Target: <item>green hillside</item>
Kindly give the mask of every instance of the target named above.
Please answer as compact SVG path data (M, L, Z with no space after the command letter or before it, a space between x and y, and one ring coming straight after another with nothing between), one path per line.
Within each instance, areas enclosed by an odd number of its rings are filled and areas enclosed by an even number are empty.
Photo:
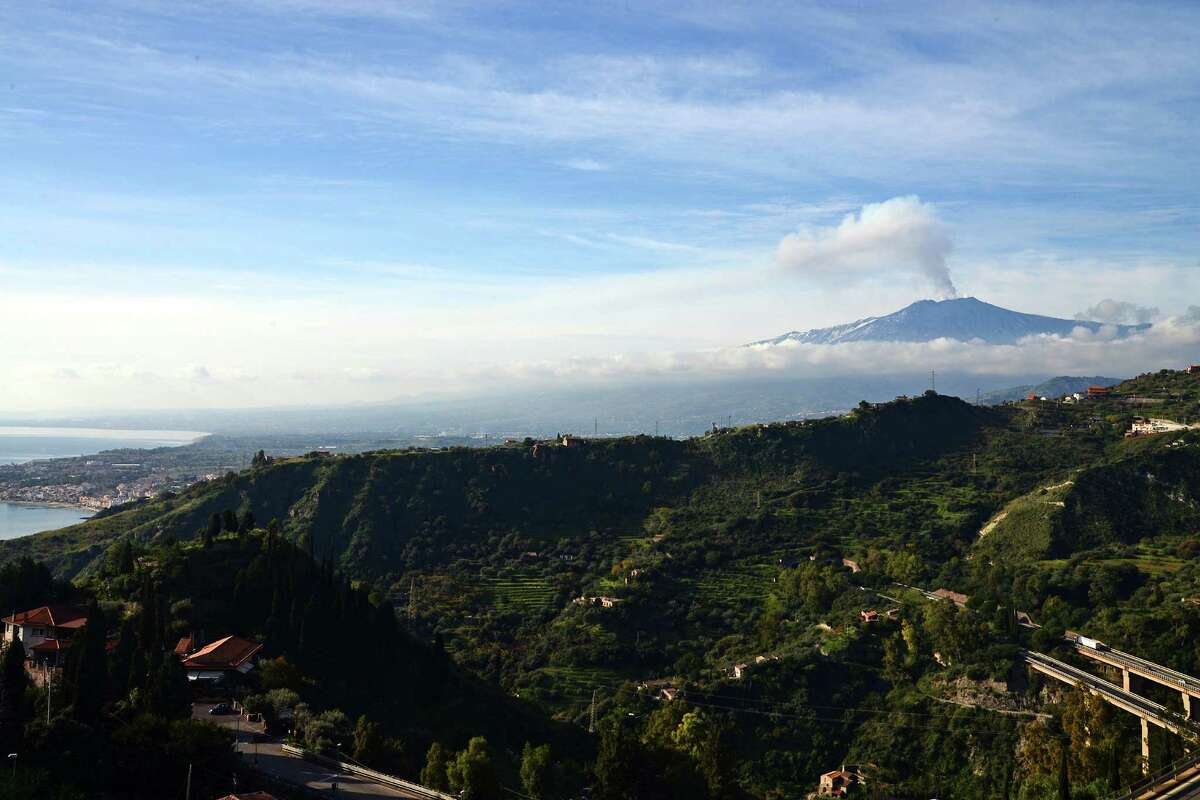
M1017 718L961 705L962 686L1007 681L1019 640L1010 612L1018 607L1045 624L1036 646L1052 649L1062 627L1092 630L1184 670L1200 669L1200 650L1171 646L1170 630L1200 632L1200 615L1178 600L1197 593L1200 546L1200 430L1126 439L1132 397L1158 390L1185 404L1200 379L1175 373L1122 384L1122 395L1078 405L1036 402L984 408L934 394L861 407L840 418L723 430L685 441L646 437L584 441L574 446L530 441L480 450L400 451L283 460L61 531L0 544L0 560L30 553L90 585L105 580L117 547L173 548L196 540L214 514L252 518L398 607L407 633L444 648L460 670L519 698L546 718L586 728L593 714L653 750L660 726L681 726L687 707L706 716L735 770L708 776L711 797L729 780L751 796L802 797L820 773L848 760L869 761L897 796L1002 797L1004 782L1047 777L1019 744L1032 734ZM953 612L904 586L943 587L970 594L971 612ZM687 687L689 706L664 705L652 699L660 686ZM896 619L875 627L861 624L860 611L897 607ZM1014 691L1001 700L1016 709L1034 702ZM734 664L748 664L752 680L731 678ZM938 721L936 733L913 723L923 717Z

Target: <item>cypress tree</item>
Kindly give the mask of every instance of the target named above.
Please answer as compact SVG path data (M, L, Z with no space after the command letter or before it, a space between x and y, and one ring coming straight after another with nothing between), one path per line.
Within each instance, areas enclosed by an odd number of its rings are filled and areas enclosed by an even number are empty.
M72 709L72 716L80 722L89 723L98 721L107 696L108 682L108 668L106 656L106 620L99 606L94 603L89 608L87 621L69 651L66 673L67 693Z
M21 640L14 640L3 650L3 657L0 661L0 753L19 752L23 736L25 719L23 699L27 683L24 665L25 661L25 650Z
M207 548L211 545L216 537L220 535L223 526L221 516L214 511L210 516L207 527L202 536L202 545Z

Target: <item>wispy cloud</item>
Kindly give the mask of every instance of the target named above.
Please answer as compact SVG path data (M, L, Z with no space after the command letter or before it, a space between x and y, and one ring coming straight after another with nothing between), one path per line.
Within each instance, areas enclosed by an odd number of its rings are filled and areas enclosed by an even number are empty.
M587 172L600 172L609 170L610 166L606 163L589 158L573 158L557 162L561 165L569 169Z

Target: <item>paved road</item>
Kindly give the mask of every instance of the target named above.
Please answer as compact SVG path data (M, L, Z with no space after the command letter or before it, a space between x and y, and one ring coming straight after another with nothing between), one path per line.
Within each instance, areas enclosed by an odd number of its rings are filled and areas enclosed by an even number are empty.
M423 800L420 796L344 773L333 773L328 768L284 753L279 740L269 739L261 733L261 725L251 725L233 715L209 716L210 703L193 704L193 718L214 722L235 733L237 749L245 764L290 784L321 792L332 798L331 784L336 781L337 787L336 797L360 798L367 800L371 798L401 798L405 800Z
M1181 782L1163 790L1150 790L1136 796L1136 800L1200 800L1200 771L1196 771Z
M1200 680L1191 676L1161 665L1115 649L1096 650L1079 644L1073 639L1065 637L1074 644L1077 651L1084 655L1102 662L1108 660L1135 669L1139 669L1152 675L1167 685L1174 685L1190 692L1200 694Z

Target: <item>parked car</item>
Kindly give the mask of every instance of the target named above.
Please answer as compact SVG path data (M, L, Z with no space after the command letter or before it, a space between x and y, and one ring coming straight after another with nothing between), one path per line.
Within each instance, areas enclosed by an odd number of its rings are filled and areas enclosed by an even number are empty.
M225 715L233 713L232 707L226 703L220 703L210 708L208 713L211 715Z

